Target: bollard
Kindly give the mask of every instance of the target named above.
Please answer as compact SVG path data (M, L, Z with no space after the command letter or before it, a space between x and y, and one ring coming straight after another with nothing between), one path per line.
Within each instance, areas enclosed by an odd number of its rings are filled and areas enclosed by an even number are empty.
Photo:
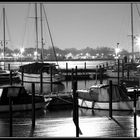
M12 97L9 97L9 115L10 123L10 127L9 125L10 129L9 135L11 138L13 134L12 133L13 130L12 129L13 120L12 119Z
M137 137L137 119L136 116L137 118L136 113L136 95L137 93L135 89L134 91L134 137Z
M109 94L109 116L112 120L112 81L110 79L109 84L110 91Z
M32 83L32 128L36 127L35 126L35 83Z
M120 67L120 62L118 58L118 86L119 84L119 79Z

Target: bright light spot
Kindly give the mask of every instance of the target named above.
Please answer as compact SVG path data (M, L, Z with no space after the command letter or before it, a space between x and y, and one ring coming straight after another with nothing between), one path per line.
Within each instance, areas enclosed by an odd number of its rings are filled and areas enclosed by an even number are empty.
M20 48L21 55L24 51L24 48Z
M37 51L36 52L35 50L34 55L37 56Z
M120 48L117 48L115 49L116 55L120 52Z
M136 37L136 45L140 46L140 37Z

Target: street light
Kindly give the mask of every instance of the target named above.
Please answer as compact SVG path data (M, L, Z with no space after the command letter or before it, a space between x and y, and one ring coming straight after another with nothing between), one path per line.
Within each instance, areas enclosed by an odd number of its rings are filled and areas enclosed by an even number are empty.
M119 43L117 43L117 47L115 48L116 58L117 60L118 58L118 53L120 52L120 48L118 48Z

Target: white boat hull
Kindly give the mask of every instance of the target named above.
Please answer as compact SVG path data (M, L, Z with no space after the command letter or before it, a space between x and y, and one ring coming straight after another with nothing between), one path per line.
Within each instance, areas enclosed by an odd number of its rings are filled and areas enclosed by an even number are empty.
M81 100L79 97L78 102L79 107L91 109L98 109L105 110L109 110L109 102L99 102L89 101L82 99ZM124 101L112 102L112 110L124 110L129 111L134 109L134 101L130 100L131 101ZM136 110L140 110L140 99L137 101Z
M26 90L30 92L32 92L32 85L30 84L35 83L35 93L40 93L41 89L40 75L38 74L28 74L24 73L23 80L23 84ZM43 94L47 94L51 92L51 82L50 75L45 74L43 75L43 79L42 83L43 81L42 87L43 85ZM61 77L61 75L57 75L54 77L53 75L52 79L52 83L53 83L55 84L52 84L53 90L53 92L57 92L58 90L58 85L64 80L64 77ZM19 73L20 79L22 79L22 77L21 73ZM62 85L59 86L60 88L61 91L61 87Z

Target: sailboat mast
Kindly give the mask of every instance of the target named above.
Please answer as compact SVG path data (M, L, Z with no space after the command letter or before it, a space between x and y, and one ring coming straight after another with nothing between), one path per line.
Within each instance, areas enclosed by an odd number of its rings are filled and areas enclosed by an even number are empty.
M132 36L131 34L132 42L132 62L134 62L134 41L133 28L133 4L131 2L131 30Z
M3 53L3 60L5 61L5 8L3 8L3 46L4 44ZM5 62L4 63L4 70L5 68Z
M42 3L40 3L40 9L41 23L41 47L42 45L41 54L41 61L44 62L44 58L43 51L44 47L43 49L43 24L42 19L43 21L42 16Z
M38 28L37 15L37 3L35 3L35 18L36 32L36 61L38 61Z

